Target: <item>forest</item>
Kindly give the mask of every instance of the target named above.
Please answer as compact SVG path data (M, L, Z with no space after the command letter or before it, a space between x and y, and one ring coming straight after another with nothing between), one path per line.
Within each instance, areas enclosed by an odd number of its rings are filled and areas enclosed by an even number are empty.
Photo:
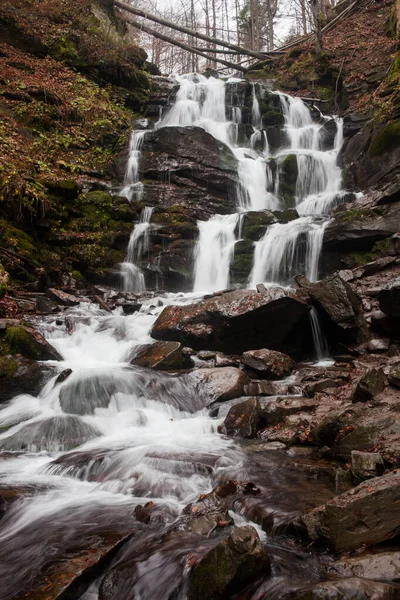
M0 15L0 600L393 600L400 597L400 0L42 0L1 0Z

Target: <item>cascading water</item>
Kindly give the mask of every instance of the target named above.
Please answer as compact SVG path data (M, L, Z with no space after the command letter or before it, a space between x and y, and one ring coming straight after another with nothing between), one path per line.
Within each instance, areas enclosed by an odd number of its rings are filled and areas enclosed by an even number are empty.
M236 239L235 234L239 216L238 214L224 216L216 215L207 222L198 222L200 241L196 249L195 264L195 275L194 292L215 291L225 289L229 286L229 269Z
M223 417L211 417L206 407L210 399L203 396L188 375L171 375L132 366L130 361L140 345L152 342L149 331L165 305L192 302L201 295L166 295L161 298L144 299L138 312L126 317L119 308L109 314L87 302L42 322L42 331L64 358L37 398L27 395L18 396L0 410L0 448L5 453L0 465L1 484L22 495L0 520L0 565L2 600L26 597L37 580L43 592L45 568L61 564L63 582L65 562L85 548L95 549L98 541L123 528L122 540L134 532L114 563L102 562L99 576L79 600L98 600L108 588L100 589L105 572L113 577L121 563L128 583L124 593L112 596L113 600L137 598L160 600L183 600L192 552L213 542L191 530L181 529L182 509L217 485L231 479L254 482L262 488L263 503L252 507L279 514L282 523L293 522L293 516L317 503L324 504L334 493L330 480L319 481L309 504L309 471L293 467L287 454L274 452L259 455L250 442L242 445L218 433ZM279 173L280 160L293 153L298 167L295 202L301 217L285 223L274 222L255 246L251 285L265 281L289 285L297 272L304 272L311 281L316 280L326 217L335 201L340 201L340 171L335 165L342 138L340 119L333 150L323 151L319 130L302 101L280 94L286 124L287 146L271 157L266 132L260 130L261 121L255 85L252 92L252 130L246 147L236 147L243 113L237 106L226 119L225 82L195 75L180 78L181 86L173 109L157 123L157 127L199 125L227 144L238 160L237 214L215 216L199 223L194 286L196 291L214 291L230 285L230 267L236 241L241 237L247 210L284 210L285 204ZM272 579L255 583L255 588L246 592L246 599L281 597L296 584L300 587L322 578L308 552L295 551L279 539L268 548L278 569ZM147 206L132 233L127 252L125 290L144 290L144 278L133 271L147 253L152 209ZM123 195L132 200L142 190L138 180L140 151L144 133L133 133ZM318 359L326 358L327 351L315 311L311 312L311 321ZM227 515L237 523L247 522L245 511L238 507ZM149 525L135 516L147 508L156 515ZM58 381L57 374L66 368L63 379Z
M149 207L145 207L142 212L139 223L135 225L130 237L125 261L121 265L121 275L123 282L123 289L126 291L146 291L144 275L139 265L142 259L149 250L149 242L150 224L153 208Z
M253 131L249 138L247 147L237 147L238 132L243 112L236 107L227 108L226 103L226 87L235 84L235 80L226 82L218 79L192 75L179 78L180 86L175 105L161 121L160 126L200 126L230 147L238 162L237 208L239 212L268 210L277 211L287 208L284 192L285 163L294 158L296 166L296 178L293 202L301 218L283 224L277 223L269 227L262 239L255 243L254 262L249 281L251 288L261 282L289 285L297 272L302 271L314 282L318 277L318 268L324 230L329 213L335 203L339 203L345 194L341 190L341 172L337 164L337 156L343 140L343 128L341 119L336 119L336 134L333 149L323 150L323 129L320 123L314 122L310 111L301 99L277 92L285 124L283 129L288 143L273 156L270 155L267 132L262 130L262 118L257 93L257 84L252 84L251 99L251 120ZM228 285L230 264L234 255L235 229L230 227L233 221L224 216L215 216L207 222L199 222L199 238L196 251L194 290L215 290Z

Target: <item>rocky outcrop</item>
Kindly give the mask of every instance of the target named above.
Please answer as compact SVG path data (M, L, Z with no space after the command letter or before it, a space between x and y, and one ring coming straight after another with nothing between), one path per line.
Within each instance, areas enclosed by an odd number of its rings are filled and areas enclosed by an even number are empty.
M382 206L373 207L353 206L343 211L343 205L336 213L326 228L324 236L323 247L324 251L329 253L337 251L341 253L357 251L362 252L370 250L375 243L385 239L396 233L400 230L400 202L394 202L394 203Z
M329 340L330 334L336 341L349 342L360 342L365 341L367 334L367 329L365 321L362 314L362 307L360 298L354 292L349 284L341 278L339 274L335 274L325 278L319 282L304 286L322 317L322 321L328 327L327 332Z
M239 353L251 349L262 348L267 345L271 349L291 351L297 334L296 329L308 315L308 305L297 296L289 291L275 287L260 293L249 290L239 290L215 295L196 304L181 306L170 306L164 309L154 325L151 334L156 339L178 341L195 349L212 349L230 353Z
M166 127L154 131L148 132L144 138L140 168L142 176L146 181L143 194L143 201L146 205L168 207L175 205L182 206L198 219L206 220L213 214L227 214L235 211L235 196L233 192L237 179L237 160L229 148L200 127ZM160 185L160 181L168 182Z
M352 490L334 498L324 505L317 508L302 516L301 521L307 529L308 534L312 540L322 540L328 543L336 553L354 550L363 545L368 546L390 539L398 534L400 530L400 509L399 505L400 491L400 473L395 471L383 476L368 480Z

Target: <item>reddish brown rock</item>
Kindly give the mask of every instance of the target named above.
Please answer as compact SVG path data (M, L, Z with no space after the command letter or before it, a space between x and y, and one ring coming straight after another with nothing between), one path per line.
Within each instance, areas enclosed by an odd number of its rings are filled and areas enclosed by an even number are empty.
M247 350L268 347L274 350L288 351L296 345L296 328L308 313L309 307L292 292L277 287L272 288L261 294L251 290L239 290L215 295L200 302L192 305L166 307L154 324L151 334L154 339L178 341L195 349L219 350L228 354L241 353Z
M243 353L242 358L243 363L268 378L273 379L281 379L291 373L296 363L286 354L264 348L256 350L251 350Z

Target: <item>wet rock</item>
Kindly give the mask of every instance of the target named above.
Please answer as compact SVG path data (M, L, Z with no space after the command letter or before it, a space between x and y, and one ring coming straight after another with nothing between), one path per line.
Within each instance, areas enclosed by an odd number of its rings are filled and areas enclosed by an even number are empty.
M246 240L257 241L263 236L268 226L277 221L277 219L271 211L266 210L262 211L250 211L243 214L241 225L241 237Z
M273 396L277 395L278 391L276 386L275 386L274 382L266 380L253 380L245 387L244 392L246 396Z
M400 429L400 421L397 417L388 416L381 418L374 418L373 414L364 422L362 422L363 415L362 413L355 419L351 419L349 424L344 426L339 432L331 450L332 456L338 459L346 460L350 460L352 451L356 450L363 451L370 451L379 446L381 452L392 464L396 464L399 448L398 444Z
M385 374L382 368L376 369L374 368L369 370L359 378L353 389L351 399L353 403L360 402L367 402L383 391L387 383Z
M155 185L158 189L157 193L145 184L143 200L146 204L155 205L161 204L165 208L174 205L179 205L196 212L196 216L204 219L207 211L207 218L216 211L226 214L234 210L234 196L230 193L236 182L237 176L237 159L226 145L201 128L194 127L169 127L151 131L145 136L142 149L141 170L146 180L153 180L157 183L168 175L169 185L160 191L160 185ZM202 212L197 214L200 197L202 201ZM205 195L209 197L210 202L203 202Z
M263 420L268 426L280 423L286 419L289 415L304 412L312 412L319 404L317 400L297 396L291 397L279 397L275 400L263 401L261 415Z
M381 310L390 317L395 318L400 318L400 277L396 278L396 279L386 286L387 287L379 292L378 298Z
M397 535L400 527L400 472L394 471L386 475L368 480L350 491L335 497L324 505L316 508L301 517L300 522L306 527L308 534L312 540L323 540L338 553L354 550L363 545L370 546L392 538Z
M296 364L289 356L280 352L274 351L264 348L257 350L251 350L243 353L242 358L243 363L265 376L266 378L277 379L281 379L290 374Z
M205 406L217 401L224 401L243 396L244 392L244 387L249 381L247 375L240 370L234 367L221 367L217 368L203 368L197 369L183 376L185 381L195 388L201 395L205 397Z
M51 314L51 313L56 311L58 307L57 304L45 296L37 296L36 301L36 309L37 313L42 314Z
M65 381L72 373L72 369L68 368L66 369L64 369L58 376L55 381L55 385L59 384Z
M1 449L11 451L28 450L34 452L46 451L51 452L56 452L69 450L80 445L102 433L93 426L86 423L78 417L70 415L55 417L32 422L23 425L21 429L8 437L1 440L0 445Z
M0 358L0 403L3 403L20 394L28 394L37 396L46 382L54 375L54 368L20 356L15 357L8 355Z
M61 356L43 337L38 331L21 325L16 325L7 328L4 338L4 343L11 353L20 354L26 358L34 360L62 360Z
M192 362L189 356L183 353L183 346L178 342L158 341L153 344L149 344L141 348L131 361L131 364L137 365L143 367L152 368L158 370L176 370L190 368L192 367Z
M311 284L307 289L309 294L316 305L318 310L331 325L340 341L361 342L366 339L366 324L362 314L362 310L360 298L354 293L350 285L336 273L334 275L327 277L316 283Z
M166 307L154 324L151 334L155 339L179 341L198 350L205 349L218 350L229 353L241 353L247 350L268 347L275 350L283 351L294 344L295 328L308 314L309 307L293 293L276 287L262 294L249 290L237 290L210 297L197 304Z
M51 301L52 300L58 304L65 306L75 306L80 304L84 299L62 291L54 288L49 288L47 291L47 295Z
M352 471L355 476L360 479L365 479L382 475L385 469L384 462L381 455L379 453L373 452L369 453L356 450L352 450L351 455Z
M259 577L268 575L270 571L270 561L267 553L263 547L255 529L249 526L235 528L230 536L218 544L205 555L193 568L190 574L187 594L188 600L221 600L239 592Z
M261 409L259 401L255 398L250 398L231 407L228 414L223 423L223 429L226 434L231 437L248 438L255 438L261 422Z
M375 553L370 553L366 552L358 556L348 557L346 559L337 561L327 568L328 575L350 578L353 577L359 577L363 578L389 582L393 581L398 582L400 569L400 551L396 549L394 550L381 550Z
M400 586L377 582L368 579L351 578L342 580L323 582L305 590L300 590L283 595L283 600L368 600L372 599L381 600L391 600L398 597L400 593Z

